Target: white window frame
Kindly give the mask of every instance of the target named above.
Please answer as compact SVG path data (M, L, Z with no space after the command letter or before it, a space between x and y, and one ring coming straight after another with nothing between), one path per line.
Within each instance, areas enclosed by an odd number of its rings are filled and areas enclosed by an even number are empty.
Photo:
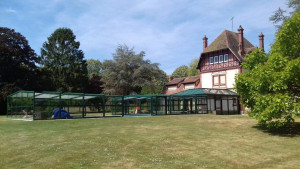
M228 54L224 54L223 61L224 62L228 62L229 57ZM227 59L225 61L225 57L227 56Z
M214 57L210 57L209 60L209 64L214 64ZM211 63L211 61L212 61L212 62Z
M224 60L224 56L223 55L219 55L219 63L222 63ZM222 62L221 59L220 58L222 58Z
M217 63L219 63L219 57L218 56L214 56L214 61L215 65ZM216 60L217 60L217 61L216 62Z

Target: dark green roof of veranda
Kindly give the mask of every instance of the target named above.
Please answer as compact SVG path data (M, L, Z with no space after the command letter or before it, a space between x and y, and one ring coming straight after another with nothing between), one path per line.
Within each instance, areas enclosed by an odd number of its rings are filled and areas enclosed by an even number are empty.
M238 96L238 94L230 90L226 89L210 89L204 88L201 88L197 89L191 89L183 91L179 93L174 94L171 96L188 96L205 95L223 95L234 96Z

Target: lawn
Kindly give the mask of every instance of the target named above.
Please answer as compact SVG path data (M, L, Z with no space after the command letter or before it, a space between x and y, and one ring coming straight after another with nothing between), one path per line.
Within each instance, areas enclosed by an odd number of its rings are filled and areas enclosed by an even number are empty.
M188 115L169 116L89 119L64 120L24 121L8 120L5 116L0 117L0 168L116 168L300 168L300 135L276 135L265 132L255 127L257 121L246 116Z

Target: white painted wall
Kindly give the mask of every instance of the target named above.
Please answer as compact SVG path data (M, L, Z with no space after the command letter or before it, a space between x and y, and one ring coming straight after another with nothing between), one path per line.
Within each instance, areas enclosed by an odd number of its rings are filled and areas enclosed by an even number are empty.
M196 88L195 87L195 84L194 83L192 84L185 84L184 88L185 86L185 90L192 89Z
M212 73L205 73L201 74L202 77L201 78L202 88L212 88Z
M174 86L168 86L168 91L173 91L177 90L177 85L172 85Z
M235 76L238 74L239 70L237 69L233 69L231 70L227 70L226 73L227 88L233 88L235 83Z

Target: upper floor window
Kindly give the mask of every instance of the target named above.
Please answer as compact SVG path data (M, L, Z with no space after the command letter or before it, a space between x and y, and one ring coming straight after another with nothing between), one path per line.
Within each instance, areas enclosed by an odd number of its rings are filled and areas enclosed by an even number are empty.
M220 55L219 58L219 63L222 63L223 61L223 55Z
M220 57L216 56L214 58L214 63L218 63L219 62L219 58Z
M209 63L212 64L214 63L214 58L212 57L209 58Z
M228 62L228 54L225 54L224 57L224 62Z

